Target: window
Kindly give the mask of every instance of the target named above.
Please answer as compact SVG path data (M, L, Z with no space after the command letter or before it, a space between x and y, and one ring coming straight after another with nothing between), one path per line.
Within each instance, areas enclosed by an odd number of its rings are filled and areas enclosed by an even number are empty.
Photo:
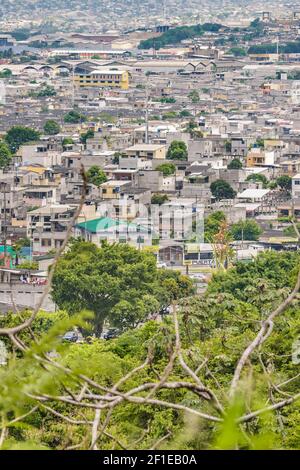
M213 259L213 253L211 252L202 252L204 253L200 253L200 259Z
M197 253L188 253L186 254L185 255L185 260L198 260L198 258L199 254Z

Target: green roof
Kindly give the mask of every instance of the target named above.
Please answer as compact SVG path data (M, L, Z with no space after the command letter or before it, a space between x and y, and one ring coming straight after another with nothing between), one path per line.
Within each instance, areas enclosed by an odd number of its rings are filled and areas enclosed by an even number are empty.
M10 255L15 255L15 251L14 250L11 246L7 246L6 249L6 253ZM4 253L5 249L4 245L0 245L0 254Z
M99 218L76 224L76 227L81 228L91 233L96 233L99 231L111 228L119 225L126 222L124 222L116 220L106 217L103 217Z
M124 220L117 220L107 217L99 218L84 222L75 225L78 228L83 229L88 232L92 233L96 233L100 231L104 231L108 229L122 225L122 226L126 226L129 228L135 228L139 227L140 231L148 231L147 227L137 225L133 223L129 223Z

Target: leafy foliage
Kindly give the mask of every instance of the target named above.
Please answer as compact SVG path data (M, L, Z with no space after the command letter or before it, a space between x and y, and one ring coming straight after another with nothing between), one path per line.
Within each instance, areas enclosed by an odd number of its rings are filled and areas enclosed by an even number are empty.
M298 367L291 362L289 353L300 330L299 300L295 301L283 316L277 319L273 334L259 351L252 356L252 364L246 368L239 393L233 401L227 402L227 392L237 360L258 329L261 318L267 315L287 294L294 282L299 265L299 254L267 252L245 267L242 262L232 269L215 274L205 296L193 296L180 300L179 312L182 354L191 369L198 369L199 380L214 388L224 404L224 422L210 422L175 409L125 401L115 408L111 415L106 408L101 413L102 425L107 419L106 432L101 437L101 449L149 449L159 440L167 436L159 448L194 449L298 449L300 444L299 410L297 402L274 412L267 410L251 421L238 425L239 418L249 411L257 411L269 404L270 390L274 401L280 402L285 395L294 395L299 389ZM21 340L31 346L27 352L17 354L11 347L7 366L0 368L0 410L3 424L7 426L3 449L64 449L75 446L80 449L90 449L91 437L91 424L94 419L94 410L87 407L79 408L73 403L68 391L77 398L82 390L80 377L86 377L106 388L123 379L131 371L142 364L150 347L151 353L150 362L118 386L123 394L150 382L156 382L164 373L174 346L173 322L166 318L162 323L151 321L110 341L95 339L88 343L66 344L60 340L64 332L75 327L87 328L91 318L87 312L69 317L66 312L61 311L54 314L40 312L32 326L32 332L22 332ZM189 389L172 390L161 387L155 394L158 399L211 413L211 406ZM179 362L175 362L169 381L188 381L187 373L180 368ZM14 326L20 323L19 315L11 313L0 319L0 326ZM70 396L69 402L51 400L38 402L34 396ZM167 271L162 270L161 282L172 280ZM146 397L149 391L136 393L136 397ZM85 244L87 250L95 249ZM32 333L38 341L32 341ZM174 280L179 275L173 272ZM277 390L271 387L276 383ZM53 357L58 365L54 366Z
M90 167L88 171L87 172L87 177L88 181L96 186L100 186L103 183L107 181L107 178L103 170L99 167L95 165L95 166Z
M243 221L240 221L232 225L230 231L232 236L234 240L247 240L249 241L254 240L258 240L258 239L262 232L262 230L255 220L247 220Z
M183 40L191 38L198 37L202 35L207 31L216 32L222 27L220 24L212 23L204 23L203 25L187 26L183 26L177 27L170 29L166 32L160 36L156 38L152 38L145 40L141 41L139 45L139 49L149 49L153 48L158 49L167 45L173 44L177 44Z
M286 190L286 191L290 191L292 188L292 179L291 177L287 175L285 175L278 177L276 180L277 185L281 187L279 188Z
M155 169L162 172L164 177L170 176L174 174L176 170L176 166L174 164L170 163L164 163L160 165Z
M236 193L230 185L230 184L225 181L225 180L220 179L211 183L210 187L212 194L217 200L224 199L232 199L235 197Z
M169 199L167 195L165 194L153 194L151 198L151 204L158 205L160 205L168 201Z
M65 123L76 124L81 122L85 122L87 120L86 116L82 114L76 110L71 110L71 111L67 113L64 117L64 121Z
M35 141L39 139L40 133L34 129L27 127L17 125L12 127L5 136L5 140L7 143L12 153L16 153L21 145L30 142Z
M246 179L246 181L250 181L262 183L264 189L265 187L266 189L268 182L266 176L256 173L249 175Z
M188 156L188 152L186 144L182 141L174 140L170 145L168 150L167 153L166 158L170 160L187 160Z
M241 169L243 165L242 166L242 162L237 158L235 158L228 164L227 168L230 169Z
M8 146L5 141L0 141L0 168L4 168L8 166L10 164L12 157L11 151L10 150Z
M215 211L207 217L205 218L204 223L204 238L205 242L210 243L211 243L214 237L219 231L221 227L221 223L225 221L226 219L225 214L221 211Z
M58 123L54 120L49 120L45 123L44 128L44 132L49 135L55 135L59 133L60 131L60 127Z
M123 329L136 327L146 316L158 310L159 306L167 304L172 300L188 294L194 290L191 280L172 271L161 271L156 268L156 259L151 253L141 252L127 245L121 244L109 245L104 243L101 249L90 243L75 240L69 250L58 263L53 280L53 298L58 305L73 314L84 309L88 309L95 313L94 326L94 331L97 335L101 334L105 319L109 319L110 323Z

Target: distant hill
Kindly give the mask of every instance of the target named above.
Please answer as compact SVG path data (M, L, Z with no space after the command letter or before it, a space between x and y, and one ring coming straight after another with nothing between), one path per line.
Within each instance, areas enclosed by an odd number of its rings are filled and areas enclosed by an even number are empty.
M170 29L164 33L160 36L155 38L151 38L143 41L139 44L139 49L148 49L153 48L158 49L165 46L177 44L186 39L202 36L206 31L214 32L218 32L223 26L221 24L213 23L206 23L190 26L185 26L177 27Z

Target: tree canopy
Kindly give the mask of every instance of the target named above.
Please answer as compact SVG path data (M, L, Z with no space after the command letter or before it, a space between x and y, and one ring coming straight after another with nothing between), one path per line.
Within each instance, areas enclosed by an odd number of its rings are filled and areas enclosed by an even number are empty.
M207 217L205 218L204 223L204 241L208 243L211 243L215 235L217 235L220 230L222 222L224 222L226 219L224 212L220 211L215 211Z
M235 158L228 164L227 168L230 169L241 169L243 166L242 162L237 158Z
M169 200L168 195L164 194L153 194L151 198L151 204L157 205L161 205Z
M60 125L54 120L47 120L44 126L44 132L49 135L55 135L59 133L61 129L60 130Z
M85 122L87 119L87 117L78 111L76 110L70 110L64 117L64 122L67 123L72 124L76 124L81 122Z
M236 193L230 185L229 183L224 180L220 179L211 183L210 187L212 194L217 200L226 199L232 199L235 197Z
M258 173L255 173L248 176L247 175L246 181L252 181L256 183L257 182L262 183L262 184L264 188L267 187L268 183L266 176Z
M210 32L216 32L222 27L220 24L212 23L206 23L190 26L180 26L170 29L157 38L152 38L145 40L141 41L139 45L139 49L149 49L153 48L158 49L167 45L176 44L182 41L182 40L196 37L201 36L207 31Z
M173 140L175 141L172 141L168 149L167 153L166 158L170 160L187 160L188 156L188 151L185 142L177 140Z
M156 266L156 259L152 254L137 250L125 244L104 244L100 249L91 243L76 240L71 246L69 250L61 259L56 268L53 283L53 298L59 307L73 313L86 309L91 310L94 314L93 330L98 337L102 333L103 323L107 318L112 325L125 329L136 326L150 314L158 311L160 305L166 305L174 299L187 295L193 291L193 286L190 280L176 271L158 270Z
M164 163L155 168L157 169L155 170L161 171L166 178L166 176L170 176L174 174L175 174L176 170L176 166L174 164L170 163Z
M199 92L197 90L193 90L188 94L188 98L192 101L191 102L195 104L199 102L200 100Z
M130 329L114 340L106 341L96 339L85 343L67 344L60 340L64 332L77 327L84 328L90 319L88 314L69 316L65 310L52 313L39 312L29 330L21 331L20 340L30 349L16 353L8 338L2 337L7 350L7 365L0 367L0 389L2 424L6 430L2 435L2 449L63 449L70 448L87 449L94 448L94 438L100 449L150 449L159 441L161 449L203 450L208 449L254 450L259 449L300 449L299 404L299 367L291 358L300 331L299 298L295 297L285 310L273 320L272 330L243 365L236 395L230 395L234 374L241 356L258 335L262 324L293 290L299 267L299 252L265 252L248 264L238 263L231 270L215 272L204 296L191 295L178 301L178 311L174 321L167 317L161 322L149 321L134 330ZM0 327L15 327L21 321L18 314L10 313L0 318ZM97 437L93 436L92 425L95 421L97 403L103 397L99 423ZM161 282L170 280L168 271L162 270ZM31 312L24 312L23 317L28 319Z
M96 186L100 186L103 183L107 181L107 179L106 175L103 170L99 167L95 165L91 167L90 167L88 171L87 172L87 177L88 181Z
M6 68L7 69L3 69L0 73L0 77L1 79L6 78L10 78L12 75L12 71L10 69Z
M89 138L93 138L94 136L94 131L92 129L88 129L85 133L81 134L80 139L81 143L86 144L86 143Z
M10 163L12 159L12 155L9 147L6 142L2 141L0 141L0 168L4 168L7 167Z
M31 142L37 141L40 137L40 133L36 130L32 128L16 125L9 130L5 136L5 140L7 143L12 153L16 153L20 146L26 143Z
M259 236L262 234L262 230L255 220L246 220L244 221L240 221L232 225L230 229L230 232L234 240L246 240L251 241L258 240Z
M292 188L292 179L290 176L286 175L279 176L276 180L277 185L282 189L286 191L290 191Z

